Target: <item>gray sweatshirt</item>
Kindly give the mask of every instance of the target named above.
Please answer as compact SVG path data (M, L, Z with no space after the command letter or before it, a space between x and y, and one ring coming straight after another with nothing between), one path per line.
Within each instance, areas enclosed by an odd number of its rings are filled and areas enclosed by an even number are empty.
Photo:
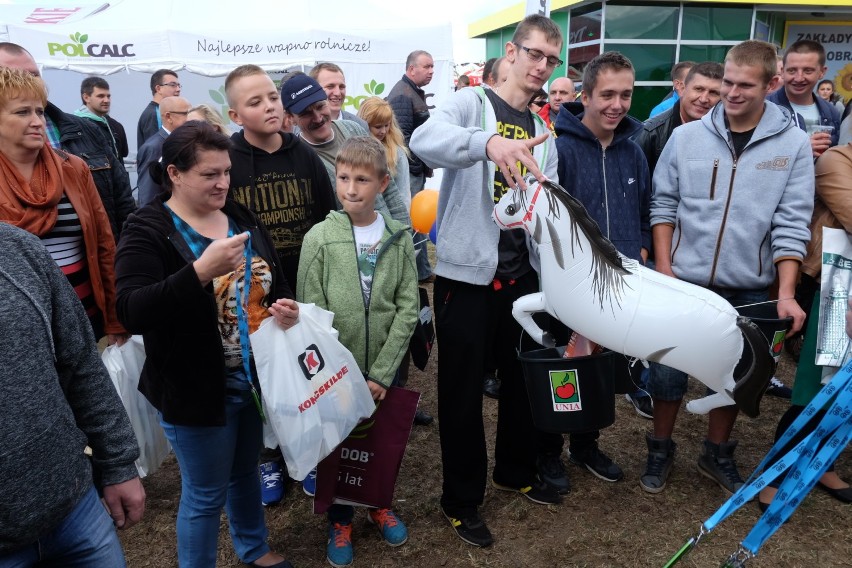
M811 148L808 137L796 124L787 110L772 103L764 103L764 113L750 140L738 158L734 157L733 147L725 121L723 105L719 103L701 119L675 128L661 155L654 173L650 225L667 224L674 227L671 248L672 270L678 278L700 285L745 290L761 289L769 286L775 278L775 262L788 259L802 260L810 236L809 227L814 201L814 170Z
M497 125L495 111L480 88L466 88L456 92L438 109L432 112L430 119L416 129L411 137L410 148L429 168L445 168L439 195L437 221L438 225L437 262L435 273L443 277L478 285L489 285L495 276L498 260L499 228L492 220L495 166L486 156L486 144L491 137L497 135ZM534 148L533 155L545 177L558 182L557 171L558 158L552 136ZM550 131L542 119L533 113L536 136ZM531 249L530 261L537 269L537 257Z
M128 417L97 351L92 330L81 303L70 285L37 237L5 223L0 223L0 295L3 299L3 308L0 312L0 555L32 543L63 520L92 486L92 472L90 462L83 452L87 444L93 449L94 461L102 476L103 485L116 484L138 476L134 463L139 451Z

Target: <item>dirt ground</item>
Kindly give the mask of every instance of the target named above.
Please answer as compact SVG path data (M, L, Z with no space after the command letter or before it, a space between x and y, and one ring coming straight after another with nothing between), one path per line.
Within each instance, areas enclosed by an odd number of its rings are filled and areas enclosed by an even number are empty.
M642 491L638 483L646 458L645 433L651 422L638 416L622 397L616 397L616 423L601 434L601 446L625 471L625 479L616 483L606 483L566 462L573 489L561 506L538 506L520 496L489 489L481 512L496 539L492 548L474 548L457 538L440 512L441 468L437 425L414 427L395 492L395 510L408 526L411 540L398 549L384 545L361 511L356 516L354 531L355 565L365 567L641 567L663 566L680 547L727 498L721 488L697 473L695 464L706 427L706 417L681 413L675 434L679 453L666 490L655 496ZM815 566L836 567L852 565L852 508L816 490L748 565L755 568ZM147 496L147 511L143 521L122 536L129 567L177 567L175 521L180 491L179 469L171 456L157 473L144 480ZM324 516L313 515L311 499L303 493L298 483L289 483L283 503L265 510L272 548L286 555L297 568L329 566L325 559L326 525ZM686 567L719 566L737 547L759 517L757 506L751 502L711 533L678 565ZM739 418L733 437L740 440L737 456L741 473L748 474L770 447L774 428L789 402L765 396L759 419ZM424 374L413 368L408 387L422 393L421 407L436 415L436 351ZM219 567L242 566L233 550L223 514L219 543ZM486 397L483 408L492 459L497 403ZM795 367L785 354L777 375L790 386ZM836 464L841 475L852 476L852 468L847 451ZM695 384L687 398L699 398L704 387Z

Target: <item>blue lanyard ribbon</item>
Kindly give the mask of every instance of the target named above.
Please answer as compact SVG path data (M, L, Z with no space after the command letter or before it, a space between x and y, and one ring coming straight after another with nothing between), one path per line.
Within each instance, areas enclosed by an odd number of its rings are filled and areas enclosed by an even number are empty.
M703 523L702 530L709 532L753 497L762 489L789 469L788 474L768 509L755 525L741 545L754 555L765 542L792 514L806 495L846 446L852 436L852 361L837 372L830 382L818 393L777 442L773 446L741 488L707 520ZM768 465L827 403L834 401L816 429L772 465ZM828 440L818 451L813 450L821 440Z
M238 278L235 285L236 291L237 316L244 375L250 386L252 397L262 420L266 421L261 402L260 396L252 379L250 364L251 353L250 348L248 313L248 304L251 285L252 261L251 233L245 243L243 281L243 285L241 289Z

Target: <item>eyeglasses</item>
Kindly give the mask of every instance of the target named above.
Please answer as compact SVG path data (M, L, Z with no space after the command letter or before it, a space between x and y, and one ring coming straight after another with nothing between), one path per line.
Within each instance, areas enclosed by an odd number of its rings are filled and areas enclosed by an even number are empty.
M541 107L548 103L547 102L546 100L536 100L531 102L531 104Z
M181 84L178 82L170 82L166 83L160 84L160 86L168 86L174 88L181 88Z
M514 44L526 53L530 60L536 63L545 58L545 54L541 50L526 47L516 43ZM564 61L554 56L546 56L548 68L554 68L563 65Z

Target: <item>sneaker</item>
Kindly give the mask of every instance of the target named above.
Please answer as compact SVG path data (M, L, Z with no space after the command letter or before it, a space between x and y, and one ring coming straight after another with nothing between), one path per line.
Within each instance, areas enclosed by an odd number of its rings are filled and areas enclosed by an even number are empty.
M260 464L259 471L261 483L261 498L263 506L275 505L281 502L284 496L284 486L281 468L278 461L271 461Z
M665 488L667 479L673 466L676 444L670 439L663 439L655 438L649 434L645 434L648 447L648 453L646 469L640 480L640 487L647 492L655 494L662 492Z
M367 516L369 521L377 526L384 541L392 547L400 546L408 540L408 532L406 527L400 519L389 509L369 509Z
M424 411L420 409L417 409L414 416L413 423L416 425L427 426L431 424L434 420L433 416Z
M653 419L653 411L654 411L652 398L646 394L642 395L632 394L625 394L625 399L632 404L637 414L641 417L649 419Z
M499 399L500 389L500 381L495 376L491 375L486 375L484 379L483 388L483 394L488 397L494 399Z
M493 537L488 528L475 509L470 515L459 517L454 517L442 510L444 515L450 523L457 536L464 541L472 545L480 547L487 547L493 544Z
M595 476L605 481L612 482L617 482L623 478L623 470L595 446L590 449L581 453L572 453L569 449L569 461L574 464L585 468Z
M559 454L554 455L540 455L537 460L537 468L540 479L557 490L560 495L564 495L570 493L570 483L566 475L564 465Z
M562 498L557 489L546 483L537 477L531 485L518 488L499 484L495 481L492 482L494 487L499 490L519 493L535 503L547 505L552 504L558 504L562 502Z
M724 489L730 493L736 492L744 483L737 469L733 454L738 442L734 441L718 444L714 444L708 440L704 440L702 453L697 463L699 472L716 482Z
M788 400L792 398L792 390L783 383L780 380L773 376L770 380L769 384L765 394Z
M339 568L349 566L353 563L354 557L354 553L352 543L352 523L343 524L337 523L329 523L329 535L327 547L327 560L334 567Z
M307 477L302 481L302 485L304 493L311 497L315 496L316 490L316 481L317 471L314 467L309 473Z

